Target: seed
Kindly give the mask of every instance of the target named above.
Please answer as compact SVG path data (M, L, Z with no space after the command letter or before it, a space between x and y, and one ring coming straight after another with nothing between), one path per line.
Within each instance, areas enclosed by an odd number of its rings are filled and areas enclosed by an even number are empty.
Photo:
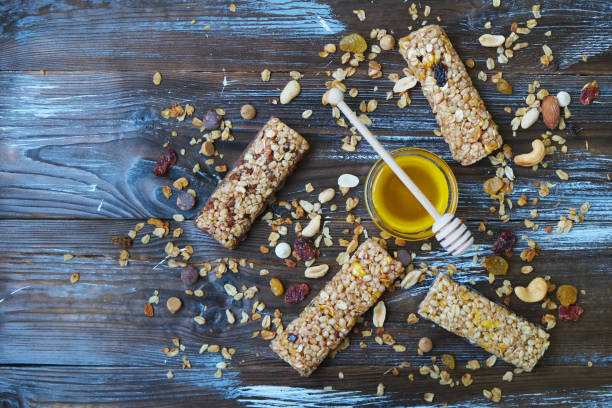
M391 50L395 48L395 39L392 35L388 34L385 34L380 40L380 47L384 50Z
M167 304L166 305L169 311L173 314L177 312L182 306L182 302L179 298L175 297L172 297L167 300Z
M191 194L184 192L182 192L182 193L178 195L176 203L178 208L184 211L187 211L193 208L195 204L195 199Z
M359 179L358 177L351 174L342 174L338 179L338 185L341 187L348 188L352 188L356 187L359 183Z
M291 254L291 247L286 242L282 242L278 244L277 244L275 248L275 252L276 256L282 259L288 258Z
M571 101L571 97L570 97L569 93L565 92L566 91L562 91L557 94L557 97L559 104L561 107L565 107L569 105Z
M432 350L433 345L431 339L427 337L424 337L419 340L418 347L423 353L426 353Z
M161 84L162 80L162 76L160 72L155 72L153 76L153 84L157 86Z
M287 104L291 102L301 91L301 87L298 81L294 80L288 82L282 91L280 95L280 100L281 104Z
M281 296L284 292L284 288L280 280L276 278L272 278L269 283L272 293L276 296Z
M256 110L254 106L250 104L246 104L241 107L240 115L241 113L242 118L246 120L250 120L254 118L256 115Z

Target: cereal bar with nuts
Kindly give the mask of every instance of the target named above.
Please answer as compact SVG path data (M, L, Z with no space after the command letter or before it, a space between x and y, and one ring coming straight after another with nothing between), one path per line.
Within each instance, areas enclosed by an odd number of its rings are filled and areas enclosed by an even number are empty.
M210 235L226 248L234 248L245 236L252 224L274 197L275 192L281 188L288 177L309 148L308 142L299 134L277 118L272 117L245 150L234 167L219 184L197 216L195 223L198 228Z
M399 51L407 62L409 71L419 80L424 94L429 102L445 140L449 146L454 159L463 165L469 165L485 157L502 145L502 139L498 131L498 127L487 110L478 92L473 85L464 65L443 29L437 25L428 25L399 40Z
M422 316L441 326L445 329L481 347L511 364L530 372L549 346L549 334L541 328L516 315L508 309L489 300L465 286L455 282L445 274L440 273L425 298L419 306L418 313Z
M303 376L308 376L317 368L330 352L340 345L356 322L357 318L362 315L375 304L386 288L390 286L403 270L402 264L390 256L376 239L368 239L358 248L351 258L303 311L270 345L273 350Z

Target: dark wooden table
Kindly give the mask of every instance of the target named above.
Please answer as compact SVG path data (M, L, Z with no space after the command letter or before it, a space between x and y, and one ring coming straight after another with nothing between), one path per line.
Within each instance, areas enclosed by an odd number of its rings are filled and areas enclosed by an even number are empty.
M339 67L340 52L324 60L317 53L349 32L369 33L373 27L386 28L398 38L423 22L423 1L415 23L408 13L410 1L349 2L236 1L236 12L230 12L230 2L6 0L0 6L0 312L0 407L89 405L124 406L403 406L424 404L424 392L435 392L434 405L487 406L482 390L500 386L505 406L608 406L612 400L611 258L610 183L612 107L612 2L579 0L544 2L538 27L523 39L531 44L508 63L486 71L485 60L496 53L477 44L485 23L491 20L493 33L509 34L510 24L532 18L531 2L502 0L501 8L493 8L490 1L431 1L430 23L439 18L463 59L473 58L477 66L469 72L508 144L517 152L529 151L530 141L545 130L542 121L513 137L504 107L522 107L528 84L536 79L553 94L564 89L572 95L572 120L584 129L579 137L567 139L568 153L549 156L549 168L531 169L512 166L517 177L512 202L523 194L536 198L539 182L556 184L537 206L539 230L534 232L523 225L533 205L513 209L508 224L488 210L495 203L482 192L482 182L496 172L488 159L466 168L454 163L443 140L432 133L436 120L418 87L412 93L412 104L403 111L384 97L393 85L385 76L406 66L397 52L383 52L379 58L385 74L379 81L367 78L365 63L346 83L360 92L350 105L376 98L380 105L371 115L375 132L388 150L408 145L430 149L451 164L459 183L461 198L457 214L465 219L481 245L480 256L491 254L492 236L475 231L482 220L494 234L507 229L535 240L542 248L531 275L520 274L519 252L527 247L526 239L518 240L507 277L514 286L527 284L533 277L549 275L555 284L572 284L587 292L578 299L585 312L577 323L560 322L551 332L551 346L533 373L516 375L511 383L502 382L502 375L513 368L503 362L473 372L474 384L451 389L418 374L418 367L447 352L458 360L452 377L459 380L469 359L486 360L488 354L424 320L413 326L405 323L429 287L431 277L409 290L397 290L383 296L389 311L385 330L408 349L402 354L355 333L348 348L325 362L310 378L301 378L269 350L267 342L250 334L261 327L259 322L228 325L222 309L250 309L252 302L230 302L222 289L224 283L256 285L269 313L280 308L286 325L304 305L289 306L269 293L268 278L276 275L288 286L303 281L302 268L290 269L274 256L258 252L271 230L260 220L237 251L226 251L187 221L181 239L152 239L148 246L135 239L128 267L119 267L119 250L109 242L109 235L124 234L150 216L169 220L178 209L161 194L162 186L183 175L189 179L201 205L219 178L189 141L200 134L190 123L160 118L160 111L174 102L191 103L200 117L207 109L222 107L233 124L236 141L216 143L224 158L218 162L230 165L269 116L276 115L304 135L313 149L277 197L282 200L313 199L321 189L336 186L337 175L347 171L363 178L377 157L364 142L351 154L339 148L346 133L320 102L328 70ZM190 263L197 265L221 257L245 258L254 264L219 278L206 277L204 298L185 295L179 270L162 263L165 245L169 240L196 249ZM454 263L462 271L456 276L495 300L501 278L491 286L483 269L468 256L455 259L445 255L434 241L432 251L420 251L421 243L409 243L407 248L418 253L415 261L433 267ZM325 219L330 220L335 246L324 249L321 259L335 270L346 212L324 210ZM572 207L578 208L585 200L593 204L584 221L565 234L544 232ZM150 172L166 141L175 149L186 151L167 177L157 178ZM285 107L268 103L287 82L292 69L303 73L301 95ZM203 342L237 349L220 379L214 377L220 353L197 353ZM475 79L481 68L490 75L500 69L515 89L512 95L499 94L492 83ZM181 356L167 358L160 350L179 336L193 368L182 369ZM537 304L524 304L512 295L511 309L537 323L545 311ZM577 102L582 85L596 79L602 95L589 107ZM541 71L538 61L545 43L552 47L559 72ZM142 306L157 288L161 299L154 318L145 317ZM423 335L432 338L435 350L425 357L416 354L416 344ZM243 121L238 113L243 103L254 103L259 113L254 121ZM174 316L163 306L169 296L181 296L185 306ZM378 233L361 203L355 211L372 236ZM193 319L206 304L209 323L199 327ZM394 376L386 371L404 361L412 363ZM259 76L264 67L272 70L272 80L264 84ZM319 291L332 274L311 284L313 291ZM159 88L151 83L154 71L164 75ZM359 22L352 9L364 9L368 19ZM376 398L377 383L385 383L386 395ZM554 172L563 168L571 177L560 181ZM358 329L371 328L370 312ZM300 117L306 108L315 111L310 120ZM317 189L309 195L303 186L310 181ZM71 273L80 273L79 283L69 283ZM196 162L203 166L198 175L191 172ZM270 269L269 277L258 276L261 268ZM62 258L67 252L76 256L68 262ZM351 195L362 196L362 184ZM185 214L190 221L197 210ZM165 377L170 368L176 377Z

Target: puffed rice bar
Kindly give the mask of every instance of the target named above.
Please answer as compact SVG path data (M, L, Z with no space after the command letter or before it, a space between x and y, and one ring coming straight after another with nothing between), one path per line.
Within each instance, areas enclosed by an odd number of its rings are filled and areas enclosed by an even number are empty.
M464 165L469 165L485 157L502 145L502 139L494 122L473 84L464 65L443 29L437 25L428 25L399 40L399 51L408 63L408 69L420 82L422 90L436 116L437 122L455 160Z
M275 192L281 188L288 177L309 148L308 142L299 134L277 118L272 117L245 150L234 167L219 184L197 216L195 223L197 227L210 235L226 248L234 248L240 240L244 238L252 224L274 197Z
M402 264L390 256L380 243L370 238L361 245L350 259L295 320L288 325L282 334L273 341L270 346L276 353L303 376L308 376L317 368L331 351L338 347L354 325L358 317L362 315L374 305L385 290L390 286L403 270Z
M490 353L526 371L531 371L549 346L549 333L511 312L506 308L491 301L465 286L455 282L445 274L440 273L425 298L419 306L418 313L449 331L457 335L465 338L469 341L480 346Z

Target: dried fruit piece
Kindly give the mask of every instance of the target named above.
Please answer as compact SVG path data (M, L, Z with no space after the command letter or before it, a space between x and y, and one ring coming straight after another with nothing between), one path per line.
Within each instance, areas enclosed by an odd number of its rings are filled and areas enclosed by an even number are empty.
M178 157L175 151L169 148L159 157L153 170L153 174L157 176L161 176L165 175L170 168L177 162Z
M506 253L506 254L511 253L512 246L516 243L516 237L512 231L505 231L500 233L495 242L493 246L493 252L499 255Z
M185 266L181 272L181 279L185 285L192 285L196 283L199 277L199 272L195 267L191 266Z
M133 242L133 241L130 237L119 235L114 235L109 238L109 241L114 245L123 248L131 247Z
M186 211L190 210L194 207L195 203L195 198L190 194L186 192L182 192L182 193L178 195L176 203L178 208L182 210L182 211Z
M219 128L221 123L221 118L217 113L215 110L209 110L205 115L203 121L204 128L207 130L214 130Z
M447 80L447 69L445 65L440 62L434 65L434 76L436 80L437 86L442 87L446 84Z
M488 272L494 275L506 275L508 268L508 263L503 257L499 256L490 256L483 259L482 265L486 268Z
M453 369L455 369L455 357L449 354L442 354L441 359L442 363L447 367L452 370Z
M587 84L582 88L580 98L580 102L584 105L588 105L599 96L599 90L598 85L596 80L592 82Z
M308 261L315 258L316 254L316 248L312 240L304 236L300 236L295 240L294 245L294 249L297 256L303 261Z
M495 195L504 185L503 181L501 178L497 177L493 177L486 180L483 187L484 192L491 195Z
M575 305L565 306L561 305L559 308L559 316L560 320L565 321L577 321L583 312L583 308L579 306Z
M285 302L289 304L297 304L303 301L309 293L310 289L308 285L304 283L300 284L297 284L290 287L287 291L285 295Z
M279 279L275 278L272 278L269 283L272 293L276 296L281 296L284 292L284 287Z
M566 127L565 132L567 137L577 137L577 136L583 129L584 128L580 128L572 122L568 122L567 124L566 122Z
M346 52L359 53L361 54L365 52L367 48L367 43L363 36L357 33L353 33L346 36L340 40L339 46L342 51Z
M147 317L153 317L154 315L154 308L152 304L148 302L144 304L144 312Z
M563 306L569 306L573 304L577 301L578 292L577 288L571 285L562 285L558 287L556 294L559 301Z
M506 94L512 94L513 90L512 86L509 82L502 78L499 78L498 82L497 83L497 88L499 92Z

